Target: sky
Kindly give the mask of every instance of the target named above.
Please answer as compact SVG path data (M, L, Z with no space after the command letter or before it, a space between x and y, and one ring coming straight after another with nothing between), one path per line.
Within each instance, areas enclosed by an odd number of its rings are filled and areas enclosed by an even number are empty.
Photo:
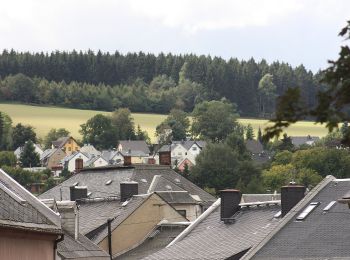
M97 50L113 52L118 51L122 53L142 51L157 54L161 52L167 53L184 54L192 53L200 55L218 56L228 59L232 57L245 60L252 57L257 60L266 59L269 63L277 60L287 62L293 66L303 65L314 72L327 67L327 60L337 58L341 45L349 44L337 35L350 19L350 0L153 0L0 0L0 49L13 49L18 51L47 52L58 50Z

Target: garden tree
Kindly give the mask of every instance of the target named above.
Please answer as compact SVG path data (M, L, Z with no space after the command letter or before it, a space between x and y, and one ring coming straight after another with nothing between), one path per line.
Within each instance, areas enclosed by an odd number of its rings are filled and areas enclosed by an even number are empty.
M187 131L188 131L190 125L190 121L187 115L184 111L176 109L172 109L170 113L166 119L159 125L157 126L156 131L156 135L158 136L163 135L162 131L167 131L171 128L171 139L174 140L185 140L187 135Z
M225 143L209 143L203 151L196 157L196 165L191 170L190 179L192 180L198 185L204 188L214 188L216 192L221 189L236 187L239 180L241 180L241 184L246 187L255 176L259 176L260 172L251 161L240 154L239 153L240 148L229 146L232 140ZM231 135L231 139L237 140L237 136Z
M44 140L44 145L45 149L49 149L51 147L52 143L52 141L54 141L61 137L64 137L69 136L70 132L67 130L63 128L55 129L57 128L52 128L45 137Z
M115 131L110 118L102 114L98 114L93 117L89 119L86 123L81 125L81 129L79 131L83 137L83 143L89 143L93 145L98 149L106 149L116 147L118 140L116 136Z
M278 152L274 155L273 160L271 165L273 166L276 165L286 165L292 163L293 153L287 150L283 150L283 151Z
M30 184L34 183L38 183L42 182L43 179L47 178L46 174L44 174L41 172L33 172L25 170L19 167L15 167L3 166L2 169L24 187L28 187Z
M317 172L320 176L325 177L330 174L338 178L345 178L350 177L350 156L348 151L344 149L332 149L324 147L317 147L306 150L300 150L296 151L293 155L292 163L297 169L304 168L311 169Z
M196 165L192 167L190 176L191 180L202 188L206 187L210 188L214 188L216 192L222 189L235 187L237 182L240 178L239 171L239 162L237 153L232 150L229 146L223 143L218 143L214 144L208 144L204 150L197 156L196 161Z
M137 127L136 133L135 140L142 140L146 141L146 143L150 144L150 142L151 142L147 132L142 130L139 124Z
M277 146L276 149L281 151L285 150L292 151L294 148L294 146L292 142L291 137L290 137L285 133L283 136L283 137L280 142Z
M263 76L259 82L258 93L259 91L259 102L260 112L264 118L266 114L271 115L274 111L275 103L274 103L276 96L276 87L274 83L273 82L273 75L272 75L268 73Z
M235 105L222 101L212 100L214 101L205 101L196 105L192 114L193 117L192 128L191 130L194 137L198 137L204 139L208 139L214 142L220 142L224 140L234 130L237 125L237 118L236 109Z
M333 130L335 131L330 132L324 137L319 141L317 143L318 146L324 146L330 148L334 148L338 147L342 145L342 138L344 138L344 137L341 132L342 131L337 130Z
M2 112L0 112L0 150L8 150L12 148L12 121L10 117L6 114Z
M20 158L19 160L22 167L36 167L40 165L40 160L39 153L38 155L35 151L35 148L33 142L30 140L26 142L21 153Z
M36 134L32 126L26 126L19 123L13 128L12 137L13 145L13 149L17 149L19 147L23 146L27 141L31 141L34 143L38 142L37 141Z
M285 165L276 165L267 170L264 170L262 174L263 183L265 187L273 192L276 190L279 191L281 187L288 184L293 181L299 184L303 184L307 187L313 187L319 183L323 178L315 171L311 169L305 168L298 168L289 163Z
M302 120L310 116L314 117L316 122L321 123L325 123L329 131L333 131L333 129L337 128L339 123L350 120L349 106L350 102L350 47L346 45L341 47L338 60L329 62L330 66L326 70L322 72L322 79L321 81L324 85L317 95L317 101L314 107L304 101L302 88L289 88L284 95L279 98L275 117L272 121L274 125L266 129L265 139L280 135L283 129L300 120ZM346 41L350 39L350 21L348 21L346 26L341 31L338 35L345 37ZM350 145L350 137L349 135L343 138L343 143Z
M348 124L348 122L344 122L341 127L340 130L340 132L343 140L345 138L348 136L349 136L349 132L350 130Z
M0 151L0 167L5 166L9 166L14 167L16 165L17 159L13 152L11 151Z
M253 140L255 136L253 128L251 125L252 124L248 124L246 128L246 139L249 140Z
M250 160L251 157L246 147L244 139L242 134L239 131L238 133L235 131L228 135L228 136L225 141L225 142L232 150L236 152L240 160Z
M116 135L117 140L134 140L135 138L134 120L132 118L130 110L126 108L121 108L114 111L111 116L111 123L113 128Z

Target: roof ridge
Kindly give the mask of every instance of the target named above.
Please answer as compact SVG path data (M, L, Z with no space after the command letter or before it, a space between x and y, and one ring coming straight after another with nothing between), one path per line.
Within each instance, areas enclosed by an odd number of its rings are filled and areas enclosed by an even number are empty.
M204 212L183 231L170 243L165 247L167 248L171 246L175 243L180 241L184 238L199 224L205 219L215 210L221 205L221 199L219 198Z

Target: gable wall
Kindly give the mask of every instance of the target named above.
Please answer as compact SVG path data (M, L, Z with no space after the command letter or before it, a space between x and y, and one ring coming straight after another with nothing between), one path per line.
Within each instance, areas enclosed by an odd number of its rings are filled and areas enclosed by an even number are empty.
M74 151L78 151L80 148L80 147L73 138L70 138L65 144L62 148L63 148L67 155L69 155L73 153Z
M113 255L118 254L122 252L130 250L134 246L138 245L155 227L162 219L167 219L170 221L187 221L183 217L176 212L172 207L167 204L157 195L153 194L136 210L123 222L112 232L112 247ZM103 250L107 251L108 253L108 236L98 244Z

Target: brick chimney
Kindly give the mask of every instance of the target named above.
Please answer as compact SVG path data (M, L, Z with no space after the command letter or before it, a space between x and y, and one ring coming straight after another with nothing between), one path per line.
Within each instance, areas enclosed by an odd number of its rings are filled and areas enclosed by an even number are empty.
M71 186L70 189L70 200L73 201L79 200L82 199L87 198L87 186Z
M127 200L133 196L134 195L138 195L138 183L133 181L129 181L131 182L121 182L120 185L120 193L121 201L123 202Z
M75 201L57 201L57 209L61 216L61 222L62 228L77 240L78 239L79 229L79 210L78 206Z
M171 151L160 151L159 154L159 164L162 165L171 165Z
M220 191L221 205L221 213L220 217L223 222L224 220L224 223L230 223L233 221L232 217L240 208L239 203L240 205L241 199L241 193L239 190L231 189L225 189L227 190L222 190Z
M305 190L306 192L305 186L293 184L289 184L289 185L281 187L281 205L282 217L288 213L305 195Z

